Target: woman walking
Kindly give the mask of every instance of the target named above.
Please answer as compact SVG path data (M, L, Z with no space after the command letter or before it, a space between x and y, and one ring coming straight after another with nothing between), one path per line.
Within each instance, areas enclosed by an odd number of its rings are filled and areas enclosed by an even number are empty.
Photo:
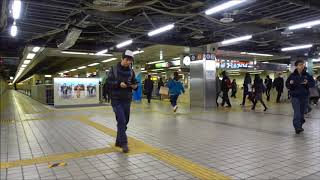
M263 81L257 73L255 76L253 88L254 90L254 103L252 109L252 110L256 110L255 109L257 102L258 101L262 102L261 103L264 107L264 111L266 111L268 109L265 104L263 100L263 96L262 95L265 91L265 87L263 83Z
M173 77L174 75L173 79L170 79L167 84L167 86L169 89L169 91L170 101L173 108L173 111L176 112L178 108L177 104L177 100L182 91L184 94L185 92L185 91L182 84L179 80L179 76L178 72L174 72Z

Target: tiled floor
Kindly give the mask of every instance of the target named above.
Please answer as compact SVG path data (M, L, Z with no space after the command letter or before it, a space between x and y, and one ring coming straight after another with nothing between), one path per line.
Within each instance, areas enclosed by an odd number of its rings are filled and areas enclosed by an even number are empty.
M130 137L140 140L147 144L171 153L234 179L302 179L311 180L320 179L320 111L318 106L308 116L304 134L295 135L292 126L292 112L290 104L277 104L269 103L270 110L265 113L258 109L257 112L251 112L249 106L242 108L236 105L230 110L222 108L208 112L190 111L187 104L182 103L178 113L173 113L168 102L153 101L150 105L144 103L140 104L133 104L128 133ZM70 153L109 147L114 141L114 137L75 120L78 117L85 117L90 121L98 123L115 130L116 125L111 107L107 106L103 107L56 109L44 106L28 97L10 90L1 102L8 105L1 107L1 163L6 162L18 161L40 157L66 153ZM158 179L197 179L198 177L183 169L160 160L147 153L128 155L116 152L77 158L66 158L67 166L48 168L48 163L55 162L29 164L5 169L1 168L1 179ZM238 104L237 100L233 104Z

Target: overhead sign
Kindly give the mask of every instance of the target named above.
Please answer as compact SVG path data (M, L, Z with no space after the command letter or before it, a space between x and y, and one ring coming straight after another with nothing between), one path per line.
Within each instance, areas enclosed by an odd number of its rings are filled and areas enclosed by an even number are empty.
M286 71L287 69L287 65L285 64L269 63L260 63L260 62L256 64L257 71L258 70L274 71Z
M254 63L250 61L245 61L231 60L219 59L217 60L218 66L218 68L225 69L244 69L253 68Z

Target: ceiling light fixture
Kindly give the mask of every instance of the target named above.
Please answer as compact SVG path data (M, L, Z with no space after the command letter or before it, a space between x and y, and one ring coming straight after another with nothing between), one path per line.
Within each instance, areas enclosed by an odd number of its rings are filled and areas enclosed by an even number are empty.
M159 28L149 32L148 35L149 36L151 37L152 36L162 33L166 31L168 31L174 28L174 24L171 24L167 25L163 27Z
M110 62L118 59L116 58L111 58L109 59L104 60L101 62Z
M40 50L40 47L35 47L31 50L36 53L37 52Z
M28 64L32 61L30 60L24 60L23 64L29 65Z
M92 67L90 66L95 66L99 64L100 63L94 63L87 65L89 66Z
M302 23L294 25L288 27L289 30L292 30L304 28L312 28L314 26L320 25L320 20L314 20L316 21L311 21L304 23Z
M121 48L131 44L133 43L133 40L129 40L125 41L116 45L117 48Z
M133 51L133 53L134 55L142 53L144 53L144 51L142 50L136 50L138 51Z
M103 49L105 50L102 50L96 53L96 55L100 55L104 54L108 52L108 49Z
M17 35L17 27L14 21L14 24L11 26L10 33L11 36L14 37Z
M214 7L207 10L205 12L206 15L209 15L220 12L235 6L245 2L248 0L231 0L227 2Z
M21 10L21 1L19 0L14 0L12 6L12 15L14 19L19 19Z
M27 57L25 58L28 59L33 59L34 58L36 54L34 53L28 53Z
M85 69L87 67L85 66L81 66L81 67L76 68L78 69Z
M14 77L10 76L10 80L13 80L13 78Z
M271 57L274 55L268 54L256 53L246 52L242 52L239 54L244 54L256 56L263 56L267 57Z
M53 76L51 75L45 75L45 77L50 78Z
M62 73L69 73L69 71L65 71Z
M155 61L147 63L148 64L155 64L165 62L163 61Z
M302 45L290 47L282 48L281 51L289 51L303 49L311 48L313 45L312 44L308 44L306 45Z
M316 62L320 62L320 58L318 59L314 59L311 61Z
M70 54L83 55L89 55L89 53L81 52L65 51L61 51L61 53L66 54Z
M76 71L78 69L72 69L69 71Z
M22 64L21 67L24 68L28 66L26 64Z
M224 45L227 45L242 41L244 41L248 40L252 38L252 35L246 35L248 36L243 36L236 38L231 39L222 41L221 43Z

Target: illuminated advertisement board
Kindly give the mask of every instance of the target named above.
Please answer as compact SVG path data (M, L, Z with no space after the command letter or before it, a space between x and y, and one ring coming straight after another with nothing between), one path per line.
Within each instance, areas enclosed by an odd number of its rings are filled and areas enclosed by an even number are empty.
M54 78L54 106L60 106L81 105L87 105L98 104L99 102L99 79L97 78Z

